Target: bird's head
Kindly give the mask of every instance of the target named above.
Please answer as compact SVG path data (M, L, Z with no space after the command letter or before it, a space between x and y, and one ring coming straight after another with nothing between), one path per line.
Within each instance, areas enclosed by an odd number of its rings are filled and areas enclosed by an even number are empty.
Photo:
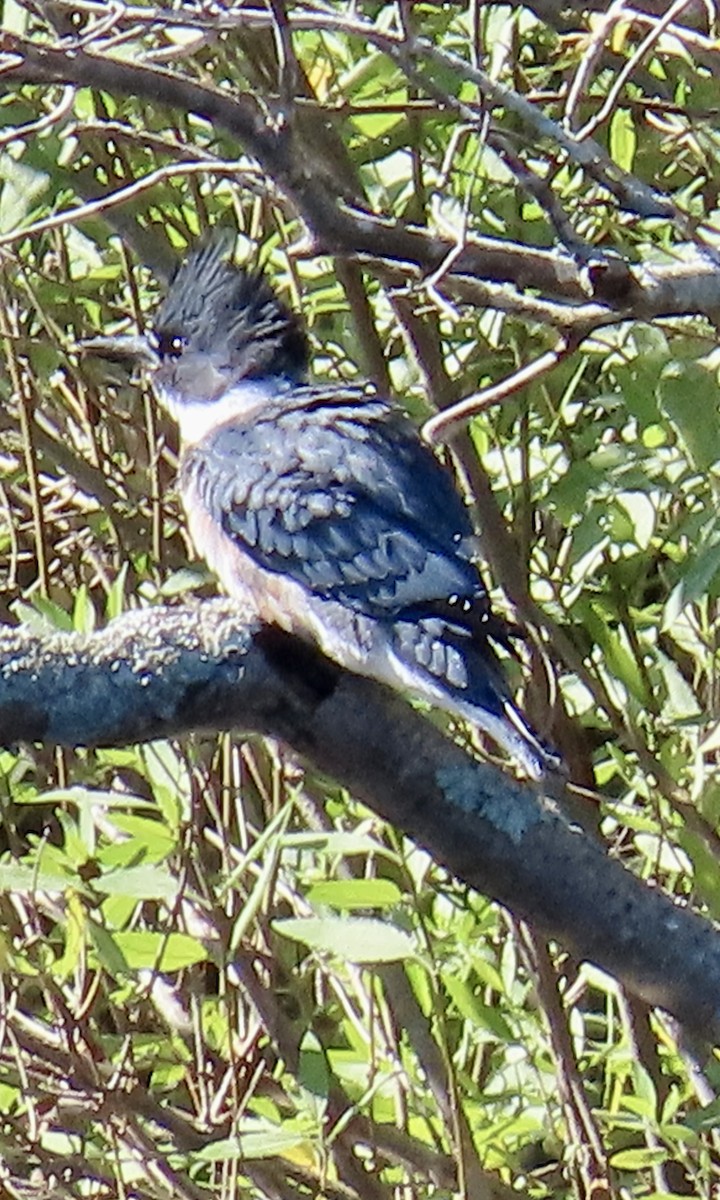
M308 343L297 316L279 300L260 271L238 268L226 260L226 248L222 239L202 243L192 251L176 272L156 317L150 338L157 360L153 383L162 401L172 392L174 404L213 400L242 382L283 378L295 383L304 380L308 364Z
M223 242L218 240L201 243L177 270L156 318L150 340L158 359L155 382L158 392L168 389L192 396L192 400L215 400L218 391L222 392L244 380L259 380L282 377L298 382L305 378L308 356L307 339L296 315L283 305L259 271L245 270L227 262Z
M309 358L308 342L298 317L277 298L261 271L238 267L228 261L228 239L216 237L199 242L174 274L147 337L102 337L89 340L79 346L84 352L139 363L150 375L159 400L182 422L183 409L212 404L244 384L263 386L277 381L304 382Z

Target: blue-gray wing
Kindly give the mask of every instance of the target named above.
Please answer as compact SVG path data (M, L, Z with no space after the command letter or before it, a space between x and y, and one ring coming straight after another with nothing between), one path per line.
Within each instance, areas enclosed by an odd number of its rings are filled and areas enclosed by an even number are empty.
M451 477L419 439L409 423L379 399L323 388L294 388L267 405L251 422L231 422L218 428L184 455L180 485L191 502L202 504L213 526L258 567L301 585L317 618L317 600L334 602L382 625L382 644L413 673L439 689L448 707L476 721L523 762L530 774L539 777L551 759L510 699L494 644L507 641L507 627L493 615L471 557L472 527ZM334 620L330 606L323 610L329 623Z
M232 423L221 427L186 455L182 473L192 473L194 487L216 523L261 566L294 579L314 594L337 601L375 619L392 622L400 617L444 611L450 602L458 618L464 609L487 622L486 596L470 557L472 530L467 513L450 475L418 438L411 425L380 400L323 388L295 389L285 402L273 402L253 424Z

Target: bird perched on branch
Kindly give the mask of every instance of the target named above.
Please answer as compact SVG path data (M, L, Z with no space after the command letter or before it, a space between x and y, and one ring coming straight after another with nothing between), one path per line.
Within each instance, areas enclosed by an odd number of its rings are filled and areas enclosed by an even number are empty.
M473 529L451 476L421 440L407 418L367 388L307 383L308 341L297 317L277 297L261 274L228 264L223 242L201 243L177 271L155 320L153 387L160 401L178 422L182 444L180 489L193 542L230 594L251 604L262 620L313 642L340 665L416 695L479 726L537 779L557 763L528 725L510 697L495 645L508 643L506 627L493 615L473 561Z

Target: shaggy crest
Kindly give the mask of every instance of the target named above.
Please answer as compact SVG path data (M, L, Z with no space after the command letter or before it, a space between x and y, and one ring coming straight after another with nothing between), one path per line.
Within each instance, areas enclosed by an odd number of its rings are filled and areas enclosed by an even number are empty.
M161 360L177 358L186 353L210 355L220 369L227 369L236 378L257 379L270 376L283 376L297 382L305 378L309 357L307 340L296 315L280 301L260 271L241 268L227 262L228 239L215 237L200 244L180 266L173 279L155 322L154 339Z

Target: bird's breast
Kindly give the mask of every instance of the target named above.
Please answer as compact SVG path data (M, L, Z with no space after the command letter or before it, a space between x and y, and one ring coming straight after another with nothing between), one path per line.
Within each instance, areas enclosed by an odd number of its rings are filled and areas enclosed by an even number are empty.
M390 643L390 627L332 599L320 596L278 571L271 571L259 564L241 540L228 535L221 525L221 514L213 514L205 505L192 472L184 472L181 492L191 538L197 552L210 566L230 596L264 623L276 626L318 646L326 655L350 670L386 683L396 689L409 690L435 704L455 710L442 683L398 655Z
M240 540L228 535L217 518L205 506L191 476L183 484L182 495L190 535L198 555L204 559L219 579L228 594L255 613L264 623L276 625L290 633L315 642L326 654L338 661L362 671L375 639L373 623L336 602L312 595L299 583L279 572L271 571L259 564Z

